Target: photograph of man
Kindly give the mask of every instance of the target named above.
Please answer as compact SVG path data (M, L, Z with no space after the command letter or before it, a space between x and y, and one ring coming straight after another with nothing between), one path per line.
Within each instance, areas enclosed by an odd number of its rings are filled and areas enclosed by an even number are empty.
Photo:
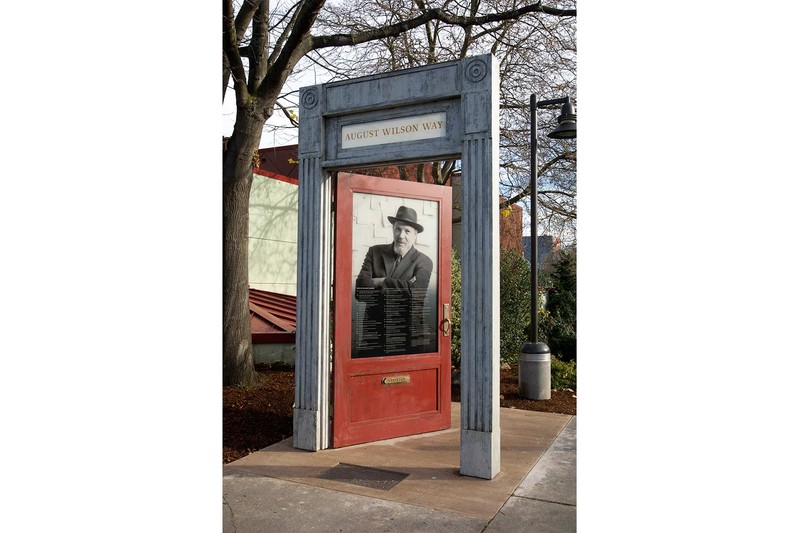
M363 303L362 336L354 350L353 357L365 357L419 353L435 350L436 339L425 324L425 299L433 268L432 259L415 248L418 235L425 230L418 222L416 210L406 206L399 206L395 216L386 217L392 225L393 243L376 245L369 248L356 281L355 298Z

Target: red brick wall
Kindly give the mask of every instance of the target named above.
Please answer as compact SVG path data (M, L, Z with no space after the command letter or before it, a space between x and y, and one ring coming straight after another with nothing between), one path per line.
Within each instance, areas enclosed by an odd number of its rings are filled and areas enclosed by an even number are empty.
M500 212L500 245L501 249L514 250L524 256L524 249L522 243L522 207L513 204L510 208ZM500 202L506 200L501 197Z

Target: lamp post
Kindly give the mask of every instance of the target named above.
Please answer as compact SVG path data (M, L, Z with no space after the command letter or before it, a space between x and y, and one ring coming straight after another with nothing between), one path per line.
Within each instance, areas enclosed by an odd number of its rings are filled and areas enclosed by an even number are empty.
M528 342L523 345L519 363L519 391L521 396L530 399L550 399L550 350L547 344L538 341L538 219L537 215L538 193L538 122L537 109L562 105L556 129L549 133L547 137L559 139L575 138L577 133L575 109L569 97L539 101L536 94L532 94L530 98L531 118L531 329Z

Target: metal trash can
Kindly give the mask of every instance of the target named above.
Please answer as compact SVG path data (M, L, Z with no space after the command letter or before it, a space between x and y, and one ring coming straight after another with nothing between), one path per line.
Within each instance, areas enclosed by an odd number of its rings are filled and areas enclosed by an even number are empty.
M551 396L551 353L547 344L540 342L534 343L524 343L519 358L519 373L518 377L519 393L522 398L536 400L549 400Z

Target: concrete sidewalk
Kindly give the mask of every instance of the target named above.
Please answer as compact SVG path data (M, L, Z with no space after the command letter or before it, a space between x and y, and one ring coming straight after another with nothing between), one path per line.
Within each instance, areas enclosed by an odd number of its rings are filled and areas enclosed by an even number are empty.
M501 472L492 480L483 480L459 475L459 404L453 403L453 428L443 431L318 452L308 452L291 448L291 438L225 466L223 472L224 495L223 508L224 531L237 533L283 531L323 532L422 531L568 532L576 530L576 417L564 415L507 409L501 409Z

